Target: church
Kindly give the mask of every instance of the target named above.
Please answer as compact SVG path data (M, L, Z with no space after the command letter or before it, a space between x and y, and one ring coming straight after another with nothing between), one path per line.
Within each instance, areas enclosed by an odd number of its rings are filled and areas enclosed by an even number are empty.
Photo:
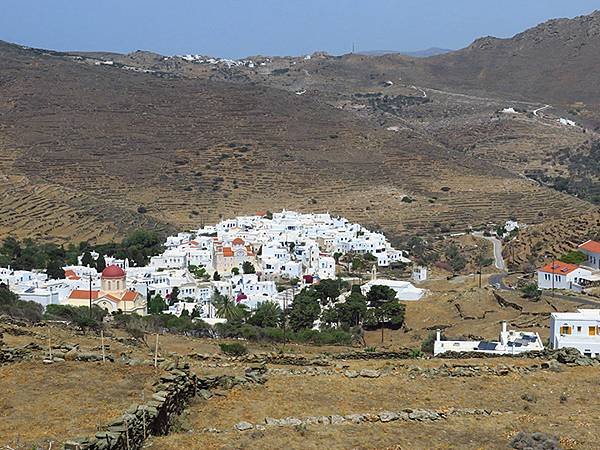
M124 270L116 265L110 265L103 270L101 276L101 290L91 290L92 304L100 307L111 313L120 311L126 314L130 314L135 313L144 316L147 312L147 302L143 295L136 291L128 290L126 284L126 274ZM68 304L74 306L89 306L90 296L90 291L82 289L73 290L67 299Z

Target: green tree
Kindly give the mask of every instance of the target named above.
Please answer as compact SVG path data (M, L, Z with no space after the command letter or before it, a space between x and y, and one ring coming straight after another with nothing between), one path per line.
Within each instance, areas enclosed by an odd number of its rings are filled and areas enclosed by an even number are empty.
M384 336L384 328L387 323L395 327L401 326L404 320L404 306L398 303L396 299L396 292L388 286L378 285L373 285L367 294L367 300L371 309L368 310L366 316L366 322L373 327L376 323L381 330L381 341L383 344Z
M244 274L252 274L256 273L256 270L254 266L251 262L247 261L245 261L242 265L242 270Z
M0 253L9 257L13 261L20 256L21 252L21 247L19 242L14 236L8 236L3 242L2 247L0 247Z
M215 291L212 298L212 303L216 310L216 315L217 317L226 319L229 322L240 320L243 314L243 312L238 306L236 302L228 297L221 294L217 291Z
M82 266L91 267L89 268L95 267L95 262L89 250L86 250L83 255L81 260L81 264Z
M201 316L201 311L199 307L197 306L195 306L191 314L191 319L200 318Z
M339 317L338 308L328 308L322 310L321 317L321 322L327 327L331 327L340 323Z
M393 289L388 286L382 285L373 285L368 292L366 298L368 302L370 307L375 307L379 306L384 303L392 301L396 299L396 293Z
M231 273L235 276L239 275L240 272L239 269L240 268L234 267L231 269Z
M454 273L458 273L466 267L466 260L459 250L455 245L451 245L446 248L445 255L448 262Z
M148 305L148 314L162 314L166 309L167 311L168 306L160 294L160 292L153 297L149 300Z
M64 262L57 260L53 260L48 263L46 269L46 273L50 279L61 279L65 278L65 273L62 267Z
M220 275L216 270L213 275L213 280L215 281L219 281L221 280L221 276Z
M335 308L336 308L340 325L344 328L348 329L360 325L364 319L367 311L367 304L366 297L359 292L353 291L347 298L345 302L336 304Z
M341 289L342 281L339 279L323 279L316 285L313 288L318 294L320 298L322 305L327 305L330 301L334 301L339 297L341 293Z
M187 268L193 276L197 279L204 281L208 281L209 278L210 280L210 276L207 272L205 267L199 266L191 265Z
M268 301L257 304L258 305L248 320L248 323L263 328L272 327L276 327L280 324L282 317L282 311L280 307L277 303Z
M311 329L315 321L319 318L321 310L318 294L314 291L306 289L303 289L300 293L296 295L291 306L289 316L289 322L292 330L297 331L304 329Z
M96 269L100 274L106 267L106 261L103 255L99 255L98 259L96 261Z

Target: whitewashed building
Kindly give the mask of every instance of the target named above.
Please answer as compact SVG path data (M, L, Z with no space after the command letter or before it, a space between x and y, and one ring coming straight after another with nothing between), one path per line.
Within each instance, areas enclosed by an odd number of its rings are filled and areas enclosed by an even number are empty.
M363 295L367 295L372 286L378 285L387 286L396 292L396 299L404 301L413 301L420 300L425 294L425 290L417 288L408 281L404 281L384 279L373 279L361 286L361 291Z
M550 320L550 346L554 349L558 349L567 347L576 348L583 355L593 357L600 356L600 309L579 309L575 312L552 313Z
M554 261L539 269L538 270L538 287L541 289L556 289L581 291L586 282L592 278L592 271L587 268L573 264L566 263L559 261Z
M473 352L505 355L509 355L532 351L542 351L544 348L542 341L538 333L512 330L507 330L507 322L502 322L502 326L498 341L458 341L442 340L440 329L436 334L436 339L434 343L434 356L444 353L449 352Z

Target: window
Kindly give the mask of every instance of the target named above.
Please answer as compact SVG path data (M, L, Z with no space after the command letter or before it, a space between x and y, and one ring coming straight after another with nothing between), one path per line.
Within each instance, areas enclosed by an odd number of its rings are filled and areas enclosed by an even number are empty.
M580 326L577 327L577 332L580 333L582 329L582 327Z
M597 330L595 326L589 326L588 329L588 335L591 336L595 336L597 334Z
M571 327L566 325L565 326L561 326L560 330L560 334L564 334L569 335L571 334Z

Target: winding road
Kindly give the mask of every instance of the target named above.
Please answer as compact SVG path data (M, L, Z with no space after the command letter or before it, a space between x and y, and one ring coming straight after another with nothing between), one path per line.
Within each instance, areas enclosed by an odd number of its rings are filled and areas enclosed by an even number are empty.
M538 112L540 112L546 109L551 107L551 105L546 105L537 109L533 110L533 115L537 117L538 116Z
M481 232L472 232L473 236L485 239L492 242L494 255L495 267L500 270L504 271L506 268L505 262L503 258L502 251L502 242L498 238L491 236L486 236Z
M494 244L494 251L495 267L503 272L499 273L491 274L488 280L488 284L495 289L502 291L514 291L515 289L506 285L503 280L510 274L506 270L505 262L502 255L502 243L498 238L485 236L480 232L474 232L473 235L490 241ZM589 305L600 309L600 301L593 300L564 294L556 291L552 293L546 293L545 296L583 305Z

